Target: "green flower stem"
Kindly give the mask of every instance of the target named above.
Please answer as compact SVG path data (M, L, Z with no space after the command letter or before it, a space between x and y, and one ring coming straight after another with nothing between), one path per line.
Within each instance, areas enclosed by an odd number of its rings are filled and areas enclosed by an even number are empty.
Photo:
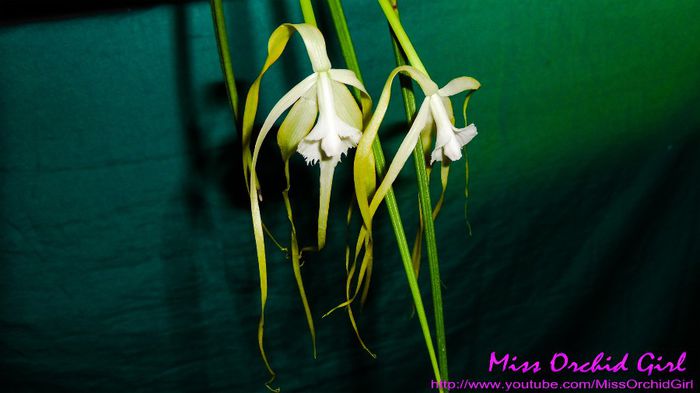
M354 72L360 81L363 81L362 78L359 65L352 41L344 12L342 7L341 0L328 0L327 2L330 9L332 19L340 44L344 59L348 68ZM359 92L355 89L353 90L357 97L359 101Z
M427 75L427 72L412 44L408 36L402 26L399 18L396 0L392 0L393 4L388 0L378 0L387 20L391 27L397 40L399 43L409 63L409 64L423 72Z
M314 26L318 26L317 25L312 5L310 0L300 0L300 4L302 11L303 18L306 23Z
M385 200L403 264L424 337L434 371L438 380L445 380L437 363L432 340L418 284L412 264L411 257L396 199L392 189L386 195ZM336 29L346 63L349 69L355 72L358 78L362 80L361 74L349 31L340 0L328 0L332 18ZM386 164L379 137L373 141L372 148L377 172L381 176L384 172ZM420 145L420 160L422 167L418 172L423 174L423 180L427 185L427 179L425 167L423 160L422 145ZM427 211L431 212L429 194L427 200ZM440 299L440 322L442 322L442 304ZM433 229L432 236L433 245L435 245L435 235ZM444 326L443 328L443 344L444 342ZM428 235L425 240L430 241ZM435 252L437 247L432 247ZM438 287L440 285L438 276ZM415 112L415 102L414 107L413 112ZM427 217L431 217L429 212ZM419 174L419 182L421 178Z
M210 2L217 43L222 71L224 73L228 96L236 124L238 124L239 117L238 102L238 96L235 81L234 73L231 59L224 13L223 8L222 0L211 0Z
M421 139L419 138L413 153L418 182L420 207L423 218L431 284L438 352L440 375L442 380L449 380L448 371L446 339L443 311L442 292L435 230L432 215L432 205L428 178L425 163L425 154ZM427 74L425 69L402 26L399 19L396 0L392 0L393 4L386 0L378 0L393 31L392 39L398 66L406 64L406 58L415 67ZM402 91L406 115L409 122L413 120L416 110L415 98L410 84L403 84Z

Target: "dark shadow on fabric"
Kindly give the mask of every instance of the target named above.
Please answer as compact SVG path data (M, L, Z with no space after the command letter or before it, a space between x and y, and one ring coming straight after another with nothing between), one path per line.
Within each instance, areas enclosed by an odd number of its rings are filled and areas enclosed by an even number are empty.
M250 203L244 176L241 157L242 142L241 138L242 116L246 100L246 94L252 82L238 78L236 82L239 99L239 118L237 122L235 136L215 149L209 171L233 208L249 211ZM281 194L286 182L284 178L283 163L276 142L276 127L269 134L260 151L256 169L265 203L281 202ZM250 33L256 31L256 22L252 19L250 2L231 2L226 4L225 13L234 17L236 26L234 40L244 42L252 39ZM283 72L287 85L292 86L297 83L301 74L295 52L287 49L273 72ZM222 81L210 85L207 90L207 99L218 103L229 102L222 73ZM290 164L293 180L292 194L297 186L308 191L309 177L307 172L300 176L295 176L298 170L302 170L300 165L293 160ZM285 4L273 1L271 7L275 24L286 20L288 11ZM250 147L252 151L258 131L266 115L259 107ZM234 72L239 59L232 53ZM231 47L235 47L235 42L231 41ZM262 88L259 95L264 96Z
M183 125L187 161L186 176L183 183L182 196L176 196L170 201L164 222L163 244L161 250L172 348L172 369L180 368L186 371L173 373L175 380L169 382L186 392L204 392L209 390L209 384L206 363L202 361L192 362L192 359L206 359L208 350L206 345L208 334L202 309L202 282L196 257L198 233L207 231L210 227L211 221L208 210L204 184L207 157L203 148L202 137L197 114L191 101L193 93L188 33L187 10L183 4L174 8L176 55L176 83L179 97L181 121Z
M135 9L151 8L163 4L184 4L192 1L182 0L117 0L89 1L71 1L47 2L38 7L34 4L19 0L3 1L0 8L0 25L12 25L33 22L47 22L64 19L87 17L109 13L121 13Z
M340 45L338 45L338 38L332 20L329 8L325 1L321 4L315 1L311 1L314 5L315 15L318 27L324 34L328 43L326 45L329 57L331 58L331 62L334 66L334 68L347 68L340 49Z
M299 52L292 49L296 46L300 46L301 39L297 36L292 39L285 50L284 54L278 61L276 68L283 73L285 85L290 87L295 85L308 75L300 68L299 64L307 63L307 59L303 62L299 60L299 53L303 53L305 58L305 52ZM294 14L286 2L271 0L269 7L271 13L272 25L276 26L282 23L293 22L298 22L290 20L290 15Z
M698 348L693 334L698 328L686 311L693 308L697 298L697 280L694 276L678 282L677 291L658 301L673 308L665 322L664 335L644 329L655 318L652 313L639 320L629 320L625 310L611 310L611 301L628 289L640 289L633 277L642 269L655 269L660 273L659 284L668 284L664 276L665 262L650 254L673 250L673 242L662 230L682 232L697 227L697 218L679 219L678 205L688 209L687 200L698 194L697 175L700 171L700 133L688 134L666 154L653 150L663 164L655 173L661 175L646 179L643 198L632 194L633 208L614 224L622 230L598 234L611 242L597 253L579 249L585 242L555 242L554 236L586 239L605 216L616 212L609 203L624 201L631 196L608 196L604 192L617 186L629 192L634 184L625 174L639 175L648 157L645 153L629 152L624 157L614 156L595 161L594 168L586 168L587 173L562 173L575 179L551 179L558 188L553 190L530 188L524 196L514 192L504 194L496 205L483 207L484 211L493 211L498 206L517 206L520 200L529 200L535 206L542 206L542 201L550 201L550 208L538 208L532 221L533 228L509 228L516 223L507 224L508 230L523 234L495 255L491 238L496 232L486 234L477 229L489 227L476 214L475 237L469 241L467 264L457 285L475 294L469 303L452 308L452 314L460 309L469 314L466 322L447 337L451 347L465 348L469 355L463 362L481 367L472 373L476 376L490 376L484 371L490 351L515 354L526 359L537 358L547 363L553 353L564 352L578 356L600 351L636 355L650 350L672 355ZM540 272L544 250L548 252L545 259L554 262L552 253L579 258L594 258L596 265L591 272L579 271L568 292L563 288L561 294L564 300L549 298L553 310L547 310L544 299L535 296L558 282L571 261L564 259ZM615 312L613 321L622 326L609 336L591 337L591 332L601 332L601 323L609 322L600 316ZM590 197L568 201L567 183L579 186L591 184ZM483 331L495 329L503 333L502 342L478 342ZM677 272L692 269L693 262L687 261L685 270L675 255L669 255L668 268ZM501 310L498 319L511 323L491 327L482 316L482 310L493 317L495 310ZM643 310L652 310L653 305L629 303L630 315L640 315ZM679 250L679 255L697 255L697 248ZM546 231L550 228L565 228L567 233L557 235ZM677 247L688 247L688 238L679 237ZM697 208L685 212L692 217L697 217ZM620 343L620 330L630 334ZM597 174L604 170L607 177L603 181ZM659 294L658 288L650 287L649 292ZM576 208L563 209L571 201ZM499 263L497 270L487 263ZM559 310L555 319L548 314ZM671 223L679 226L670 230Z
M602 304L615 295L612 290L616 288L615 283L623 282L630 272L635 270L638 258L633 257L639 253L643 253L643 245L653 232L658 231L659 225L658 221L664 218L666 208L672 209L674 199L678 195L671 190L678 190L685 181L694 181L688 178L684 170L695 164L700 153L700 134L693 134L687 141L679 146L677 151L669 161L664 173L668 175L655 179L656 183L651 187L652 191L637 208L632 216L634 220L625 224L626 230L621 235L614 248L607 250L607 254L601 256L602 260L608 261L606 274L599 274L596 281L591 283L597 290L591 293L590 297L580 298L579 304L573 304L570 308L571 316L559 320L563 323L555 329L560 332L567 332L586 331L591 329L596 320L592 318L585 318L581 316L594 314L598 305ZM563 335L560 342L552 342L556 345L561 345L572 342L571 337ZM662 340L667 344L675 342L674 347L679 344L674 337L667 337ZM687 288L679 293L688 293ZM579 351L585 348L574 348ZM687 335L681 337L691 337Z
M211 191L217 189L228 203L224 206L249 216L250 204L243 173L241 154L241 123L235 124L231 111L223 74L220 81L208 85L205 90L205 103L229 112L232 126L231 137L217 146L208 148L196 106L188 34L186 6L178 6L175 12L176 25L175 40L177 44L176 63L179 106L186 157L186 165L181 197L176 195L172 201L165 227L170 228L165 234L162 256L173 339L174 367L186 367L186 372L177 373L177 384L184 390L190 392L207 391L210 384L207 378L206 361L191 361L210 358L213 349L206 346L211 335L205 325L206 317L201 310L204 295L201 259L197 257L206 238L213 236ZM264 218L271 211L281 211L283 190L285 186L283 163L276 140L277 130L273 128L262 147L256 169L264 199L261 203ZM297 156L291 161L292 187L290 194L299 228L307 228L314 224L318 200L318 167L309 167ZM239 316L250 314L249 294L258 293L257 280L240 280L241 267L223 262L225 281L234 306L232 311ZM251 320L245 325L250 327L251 335L244 338L252 353L257 352L254 336L256 321ZM244 26L249 22L239 17L248 14L242 11L236 21L237 31L254 31ZM247 92L251 82L238 79L238 92ZM227 5L227 12L251 5L235 2ZM289 232L274 234L284 244L289 243ZM268 240L268 258L277 259L276 250ZM245 104L245 96L239 96L240 114ZM261 122L265 115L260 109L256 118ZM285 67L291 80L295 71ZM237 334L238 327L231 326L231 334ZM315 190L316 198L309 198L310 191ZM241 365L230 364L232 372ZM259 130L262 124L256 123L253 130ZM289 268L290 284L294 276ZM248 282L257 284L249 288Z

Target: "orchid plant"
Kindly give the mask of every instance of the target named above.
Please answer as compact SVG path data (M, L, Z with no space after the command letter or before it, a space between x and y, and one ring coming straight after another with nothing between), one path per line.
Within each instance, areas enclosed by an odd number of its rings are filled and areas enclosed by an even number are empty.
M290 227L290 247L281 249L288 251L310 333L314 357L316 353L314 320L304 287L301 272L302 251L318 251L325 247L334 171L343 158L356 148L353 162L355 198L362 220L354 248L346 250L346 270L345 301L332 310L345 309L359 341L365 350L374 356L362 340L352 310L352 305L362 289L361 301L365 301L373 264L373 219L382 203L387 206L407 280L436 381L448 379L445 334L434 221L443 203L450 163L462 159L462 148L477 135L476 126L467 123L466 112L471 93L480 88L479 82L468 76L457 77L441 88L429 77L399 20L396 1L378 0L391 27L398 66L390 72L373 113L371 98L364 86L340 0L327 0L348 69L332 68L323 35L316 25L313 9L309 0L300 0L305 23L285 23L273 31L268 41L267 59L248 91L241 124L243 170L249 197L260 280L261 313L258 329L258 344L263 361L271 376L268 389L275 375L264 349L263 337L268 286L265 235L280 245L263 223L261 213L262 192L256 170L263 143L278 121L287 112L277 131L277 142L284 164L286 187L282 193ZM296 32L302 38L313 72L294 86L276 102L258 131L254 129L262 80L272 65L282 56L289 41ZM319 165L319 199L315 246L299 247L289 193L291 185L289 164L296 152L310 165ZM387 169L378 135L391 98L391 86L397 76L412 79L425 96L417 112L412 89L403 87L404 102L410 127ZM412 254L409 250L392 185L411 154L414 154L419 192L420 224ZM238 119L238 101L221 0L210 0L220 57L234 117ZM438 349L436 353L417 280L423 234L427 245L436 333ZM430 165L440 161L442 193L434 208L430 200L429 183L430 167L426 168L425 161L429 156ZM465 127L457 128L450 96L467 91L463 107ZM424 150L424 145L433 147L428 157Z

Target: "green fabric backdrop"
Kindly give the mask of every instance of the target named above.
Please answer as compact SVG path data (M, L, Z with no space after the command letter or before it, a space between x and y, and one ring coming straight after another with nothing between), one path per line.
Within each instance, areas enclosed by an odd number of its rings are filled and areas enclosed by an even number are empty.
M257 351L258 277L249 215L240 169L239 140L227 106L207 2L197 2L0 25L0 382L6 392L263 392L266 373ZM700 3L692 0L664 1L431 1L401 0L403 21L432 76L441 84L458 75L472 75L484 84L470 104L470 118L479 128L479 136L469 145L470 171L469 221L474 234L468 236L464 213L464 163L455 166L445 208L437 224L452 378L507 378L486 372L491 350L545 359L557 350L583 358L604 351L615 354L655 351L671 357L688 350L688 378L697 374L698 261L700 256L700 110ZM359 317L361 333L379 357L374 361L361 350L343 312L322 320L319 316L343 299L344 214L350 193L348 159L340 167L332 205L329 248L308 258L303 270L317 324L319 357L314 360L290 265L279 252L270 252L270 289L265 347L285 392L428 392L431 372L385 211L378 218L376 269L369 301ZM281 22L302 20L295 1L226 1L236 74L244 88L261 67L268 34ZM393 62L387 26L375 1L346 1L346 12L368 88L376 99ZM264 84L263 114L283 92L311 70L297 41L287 59L270 74ZM271 229L284 239L288 230L280 196L281 165L272 144L262 172L270 174L263 210ZM292 171L300 227L312 228L316 198L316 171L297 157ZM412 165L408 165L397 184L398 197L409 233L416 229L416 192ZM404 133L402 105L398 99L392 105L383 138L390 154ZM327 11L318 11L335 66L343 66Z

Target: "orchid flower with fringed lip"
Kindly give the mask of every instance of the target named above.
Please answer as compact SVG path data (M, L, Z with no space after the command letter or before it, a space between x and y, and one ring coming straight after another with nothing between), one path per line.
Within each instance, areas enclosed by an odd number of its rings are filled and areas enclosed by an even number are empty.
M476 127L473 123L463 128L457 128L454 124L454 117L449 97L465 90L473 88L473 79L460 79L465 77L461 77L451 81L445 86L426 98L425 101L429 101L428 105L430 110L424 114L425 119L421 119L428 123L433 120L437 129L435 147L431 154L431 164L436 161L443 161L445 157L452 161L457 161L462 157L461 148L467 144L477 135L477 131ZM420 111L416 117L416 124L420 115ZM420 127L420 123L414 126Z
M280 45L278 41L289 39L293 31L299 32L304 42L312 65L313 73L297 84L276 103L265 120L256 141L250 164L244 162L247 177L254 168L261 145L273 125L286 110L291 107L288 115L280 127L277 139L285 162L295 150L302 155L308 164L319 163L321 192L319 218L319 249L325 244L325 234L328 204L334 168L350 148L354 148L360 140L363 120L371 106L371 100L363 85L352 71L345 69L332 69L326 51L325 42L321 33L316 27L306 24L286 24L279 27L270 37L270 54L253 93L257 95L260 79L270 65L278 58L287 42ZM346 85L356 88L362 93L361 110ZM249 109L246 105L246 116Z
M357 240L356 255L358 255L360 245L364 243L365 252L353 295L331 311L350 304L359 292L365 274L372 259L372 220L378 208L412 152L421 136L431 136L433 129L437 135L431 156L431 163L438 161L456 161L462 157L461 149L477 135L476 125L471 124L459 129L454 124L454 117L450 97L465 91L474 91L480 89L480 84L476 79L464 76L453 79L440 89L426 74L411 66L404 65L396 68L390 73L374 112L358 144L354 162L354 181L358 206L364 223ZM407 75L417 82L426 96L420 107L410 128L380 183L375 190L375 170L371 147L388 108L391 94L391 86L394 79L399 73ZM463 109L466 123L466 112L469 95L468 93Z
M462 157L461 148L472 140L477 134L476 126L472 124L460 129L454 126L454 117L450 97L465 91L473 91L480 88L480 84L476 79L464 76L453 79L440 89L426 74L411 66L399 66L391 72L383 90L374 113L361 138L355 158L355 181L357 198L363 218L370 221L376 210L407 160L421 135L436 128L435 146L431 154L431 162L448 160L455 161ZM407 134L401 144L384 177L372 196L364 185L366 181L364 177L371 174L368 170L373 163L371 149L371 145L377 133L387 109L391 93L390 89L395 76L401 73L406 74L418 83L425 95L424 99ZM466 119L466 105L468 101L465 101L464 111Z
M323 163L327 162L331 165L336 165L347 151L357 145L361 136L362 120L360 109L347 88L342 83L348 83L349 78L355 78L354 73L343 70L330 69L326 71L315 71L315 86L309 87L307 98L311 102L315 101L317 105L310 108L314 114L318 112L318 118L315 125L311 130L299 143L297 150L305 159L308 164ZM339 110L346 114L347 121L338 115ZM303 124L299 124L300 129L304 129ZM312 115L308 119L316 117Z
M371 100L363 85L351 70L331 68L322 33L315 27L308 24L283 24L272 33L268 42L268 57L258 77L252 84L247 96L242 129L244 175L249 193L261 289L261 315L258 328L258 344L264 362L273 379L276 375L269 364L263 346L263 332L265 309L267 297L267 270L264 231L259 205L261 198L256 170L262 144L277 120L289 109L289 113L280 126L276 137L284 162L287 188L282 192L291 228L291 253L293 270L303 304L315 354L315 331L300 272L301 252L298 243L288 194L290 187L289 161L294 152L299 152L309 165L320 163L320 192L316 250L325 246L329 204L334 170L344 154L357 145L361 137L363 122L371 107ZM314 72L294 86L274 105L260 129L251 155L250 148L262 77L281 55L294 32L298 32L303 40ZM346 85L357 88L361 94L361 110Z
M333 308L326 315L340 308L349 306L358 294L372 262L372 220L378 208L415 147L420 136L431 136L433 129L437 137L431 155L431 163L437 161L456 161L462 157L461 148L472 140L477 133L474 123L459 129L454 124L454 117L450 97L465 91L474 91L480 88L480 84L476 79L464 76L453 79L441 89L425 74L412 66L403 65L396 68L389 74L376 108L359 141L354 161L354 179L357 202L363 221L363 226L360 231L355 248L355 259L349 272L355 272L355 264L360 253L361 247L365 249L354 290L348 293L346 301ZM388 108L393 80L400 73L407 75L417 82L425 94L425 98L422 103L408 132L388 168L380 184L376 187L376 174L371 147ZM348 275L346 284L348 292L353 273ZM469 94L463 108L466 123L466 111Z

